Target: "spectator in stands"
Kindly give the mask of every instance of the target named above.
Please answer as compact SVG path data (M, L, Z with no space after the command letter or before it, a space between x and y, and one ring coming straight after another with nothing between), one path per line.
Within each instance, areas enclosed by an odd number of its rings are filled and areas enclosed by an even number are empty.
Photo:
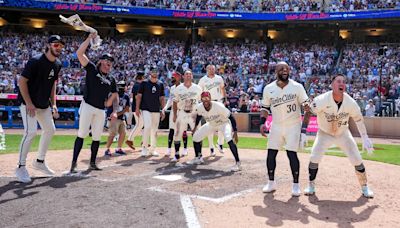
M367 106L366 104L365 112L365 116L370 117L374 117L375 115L375 106L372 99L369 99Z

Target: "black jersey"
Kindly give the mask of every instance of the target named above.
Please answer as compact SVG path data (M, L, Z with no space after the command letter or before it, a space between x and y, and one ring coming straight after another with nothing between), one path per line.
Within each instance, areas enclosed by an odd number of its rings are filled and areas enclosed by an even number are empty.
M105 109L105 102L108 98L109 94L117 92L117 87L116 83L115 78L109 75L105 76L101 74L95 64L90 61L85 68L87 72L86 76L84 94L84 98L85 102L97 108L101 109Z
M37 108L44 109L48 108L50 104L50 99L51 91L55 81L57 80L62 64L60 60L56 59L56 61L54 62L49 61L45 55L46 54L40 54L30 59L27 63L22 73L22 76L28 79L27 86L28 84L28 91L33 104ZM20 90L18 93L18 101L21 103L26 104L22 96Z
M119 112L125 109L125 107L129 107L130 105L130 99L128 94L124 93L125 94L119 95L119 103L117 112ZM110 116L113 111L113 107L109 107L107 110L107 116ZM120 120L125 120L125 115L121 115L116 118Z
M132 88L132 89L131 93L133 94L133 98L131 106L133 112L134 110L135 112L136 106L136 96L138 93L140 86L141 83L139 82L135 82Z
M141 110L145 110L151 112L160 112L161 108L160 97L165 96L164 86L163 86L162 82L158 80L155 84L149 80L144 80L140 85L138 93L142 94L142 96L140 108Z

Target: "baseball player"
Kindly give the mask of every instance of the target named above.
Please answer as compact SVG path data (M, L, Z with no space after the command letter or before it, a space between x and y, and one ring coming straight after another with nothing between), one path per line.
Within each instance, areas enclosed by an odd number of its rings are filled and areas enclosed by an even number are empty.
M126 133L126 125L125 118L126 118L124 114L129 111L130 103L130 99L129 95L125 93L126 85L125 81L121 81L117 83L119 100L118 108L117 113L117 118L115 121L111 121L109 129L109 135L107 140L106 147L105 156L111 156L110 148L114 138L117 134L119 135L117 144L117 148L115 152L116 155L127 155L122 149L122 145L124 141ZM109 107L107 111L109 115L113 112L113 108Z
M180 157L179 151L180 147L180 140L189 125L191 129L195 129L195 119L196 115L195 110L196 105L200 102L201 88L196 84L192 83L193 77L192 71L188 69L184 74L184 82L175 88L173 98L173 123L176 123L176 130L174 135L175 155L172 161L177 162ZM187 153L182 155L188 154Z
M133 113L135 120L135 125L133 129L131 131L126 142L127 145L133 150L135 150L134 143L134 139L141 131L143 127L143 120L142 116L137 116L135 112L136 110L136 96L138 93L140 86L144 79L144 73L143 71L139 71L136 76L136 80L132 88L131 94L132 102L131 109Z
M210 92L211 95L213 99L213 101L216 101L225 103L227 102L227 98L226 94L224 81L222 77L216 74L215 73L215 65L214 65L209 64L206 68L207 71L207 75L203 76L199 81L198 85L201 87L203 92L206 91ZM223 152L224 136L223 132L218 132L218 149L222 154ZM209 136L208 135L209 146L211 151L211 155L214 156L216 155L214 151L214 145L213 140L214 132L211 132Z
M80 113L78 134L75 142L72 162L70 170L71 173L76 173L77 161L80 152L84 141L84 138L88 136L90 127L92 136L91 155L89 169L92 170L101 170L96 164L96 160L101 136L105 120L105 107L109 107L113 105L113 101L116 100L117 105L119 102L116 83L114 78L110 74L114 60L114 58L109 54L103 54L100 58L96 65L89 60L85 53L90 43L90 40L96 37L98 33L91 33L85 41L81 44L76 53L79 61L86 71L86 80L83 99L80 106L79 115ZM111 121L115 121L117 117L116 108L115 106L111 115Z
M142 142L143 142L141 155L144 157L148 155L148 153L153 156L160 156L155 150L157 137L156 135L158 128L161 114L161 120L163 120L165 116L163 112L161 112L161 107L165 107L164 92L164 88L163 83L158 80L158 69L152 69L150 75L150 79L143 81L140 85L138 93L136 96L136 115L140 118L141 115L143 115L144 129ZM150 150L148 147L148 142L150 136Z
M181 84L181 79L182 75L178 72L173 72L172 77L172 84L173 84L170 89L170 95L165 106L162 111L165 113L165 111L172 107L174 92L175 88ZM176 128L176 124L173 120L173 108L172 108L169 116L169 126L168 143L167 156L170 156L171 152L172 142L173 144L173 139ZM187 155L187 135L185 130L182 137L184 144L184 150L182 154L183 155Z
M276 183L274 179L276 164L276 157L279 150L286 150L290 163L293 179L292 196L300 196L301 192L299 184L299 172L300 166L297 154L300 145L301 127L301 107L308 102L308 97L303 86L293 80L289 79L290 69L288 64L284 62L278 62L275 68L277 79L263 88L263 94L260 127L260 131L263 136L266 136L266 126L264 125L267 115L267 111L271 113L273 121L271 125L268 143L267 167L269 179L269 183L263 187L263 192L268 193L276 190Z
M334 77L331 84L332 90L325 93L314 98L311 104L311 111L317 115L317 120L319 128L312 149L309 166L309 184L305 191L305 195L311 195L315 193L315 180L317 173L319 164L326 150L333 144L341 148L347 155L351 163L355 168L355 172L361 186L361 190L364 197L373 198L374 194L367 184L367 178L365 168L359 151L357 145L348 128L349 117L353 118L363 141L362 147L367 150L368 154L372 154L374 149L372 143L368 137L362 114L360 109L355 100L345 92L346 87L345 80L345 76L339 74ZM309 120L305 118L306 126Z
M193 130L193 141L195 153L196 157L192 160L187 163L190 164L203 164L204 162L201 151L201 144L202 140L212 132L217 131L223 132L225 140L227 141L231 151L235 159L235 165L231 169L231 171L241 171L241 165L236 144L238 143L238 139L237 132L236 122L231 113L221 102L212 101L210 92L202 92L201 97L202 103L198 104L196 108L197 112L195 127ZM202 118L206 119L206 123L197 130L197 126ZM232 136L232 128L233 130L233 139Z
M48 167L44 161L47 150L52 137L55 132L55 127L53 117L58 118L58 112L56 104L56 84L62 64L58 57L60 56L65 43L61 39L57 34L49 37L46 47L45 53L35 56L28 61L22 73L22 77L19 78L18 82L20 90L18 94L18 101L21 102L20 110L24 128L24 134L20 145L19 154L19 162L15 174L19 182L28 183L32 180L26 168L26 158L33 140L37 132L37 123L39 123L42 130L38 151L38 157L33 163L33 167L47 175L54 175L54 172Z

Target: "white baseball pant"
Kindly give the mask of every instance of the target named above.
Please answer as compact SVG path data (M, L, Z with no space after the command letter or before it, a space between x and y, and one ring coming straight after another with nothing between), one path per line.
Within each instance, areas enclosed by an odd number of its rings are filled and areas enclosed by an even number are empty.
M176 129L176 122L173 122L173 110L171 110L169 116L169 129L177 130Z
M297 123L289 125L285 124L276 124L272 122L269 136L268 145L268 149L281 150L287 150L291 151L298 152L298 151L300 145L301 123Z
M143 109L142 113L144 125L143 137L142 142L143 140L143 148L147 148L148 147L149 135L150 137L150 145L151 149L155 149L157 144L156 145L157 140L156 133L157 133L160 119L160 113L158 112L151 112L144 110Z
M212 126L208 123L205 124L198 129L193 136L193 142L201 142L204 138L208 136L213 132L217 131L221 131L225 140L228 142L232 140L232 127L230 122L228 122L226 123L216 127Z
M352 165L355 166L362 164L362 159L356 143L353 137L347 128L341 135L335 136L328 134L321 130L318 130L314 144L312 148L310 160L313 163L319 163L322 159L325 152L330 146L334 144L338 146L348 157Z
M50 107L46 109L36 109L34 117L29 116L26 110L26 106L22 104L20 108L21 115L24 127L24 133L23 137L21 141L19 153L19 165L25 165L28 152L29 152L32 142L37 133L37 124L39 124L42 130L38 151L38 160L44 160L47 152L50 141L55 132L55 127Z
M189 125L191 129L194 129L195 125L195 121L196 115L195 115L191 113L186 113L185 111L181 110L177 112L179 113L178 114L176 123L176 127L174 135L174 140L175 142L179 142L181 139L183 135L183 132L187 130L187 126Z
M135 112L133 112L133 115L135 119L135 125L133 129L131 131L128 137L129 142L130 141L134 141L134 139L141 131L143 127L143 114L140 115L140 117L137 116Z
M79 118L79 122L78 137L83 138L87 137L91 128L93 142L94 141L100 141L103 130L106 115L104 110L95 107L89 104L88 104L83 100L82 100L79 112L80 117Z
M128 112L124 114L126 118L126 121L127 125L132 125L132 119L134 112L130 107Z

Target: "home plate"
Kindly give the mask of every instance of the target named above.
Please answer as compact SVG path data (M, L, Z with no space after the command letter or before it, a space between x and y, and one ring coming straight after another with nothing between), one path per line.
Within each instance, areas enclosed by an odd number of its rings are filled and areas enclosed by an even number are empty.
M153 178L154 178L167 181L176 181L182 179L182 177L183 176L174 174L172 175L163 175L153 176Z

